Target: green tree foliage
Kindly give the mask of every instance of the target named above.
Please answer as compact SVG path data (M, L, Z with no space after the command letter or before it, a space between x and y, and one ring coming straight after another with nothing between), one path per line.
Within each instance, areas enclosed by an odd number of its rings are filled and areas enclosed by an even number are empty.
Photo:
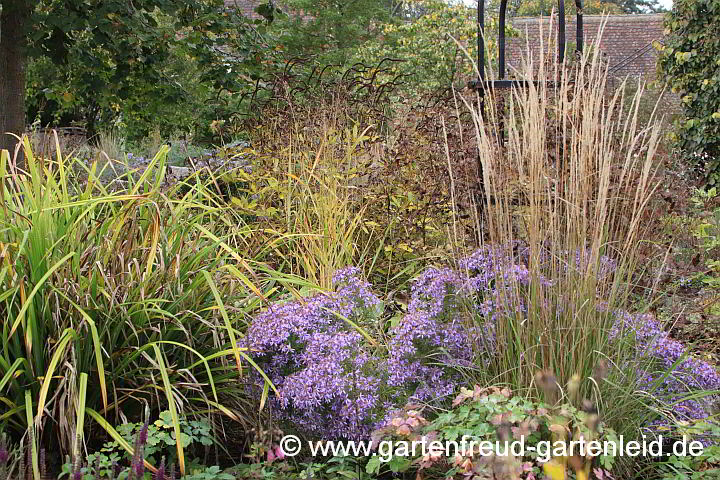
M376 37L382 32L380 26L390 20L392 13L398 8L394 1L387 0L288 0L282 4L286 14L276 19L274 29L278 36L279 43L289 56L304 56L312 55L327 63L346 63L351 50Z
M664 10L658 0L583 0L583 14L600 14L604 13L615 14L629 13L630 14L660 12ZM509 0L508 5L508 11L514 15L519 16L529 16L548 15L559 8L557 0ZM574 0L566 0L565 5L566 13L574 15L577 10ZM490 4L499 9L500 0L492 0Z
M710 183L716 183L720 175L720 0L676 0L666 23L668 33L663 45L657 45L660 52L659 67L672 90L681 96L686 118L679 122L674 137L677 143L685 152L697 154L700 161L710 160L707 173Z
M239 79L249 84L261 60L263 20L252 22L225 8L222 0L138 0L131 2L120 0L46 0L35 2L20 0L3 0L0 48L9 43L20 46L10 61L24 74L11 76L8 69L0 69L0 101L15 101L25 90L25 70L29 72L28 87L30 112L41 117L43 112L52 111L52 116L84 121L92 134L98 122L108 125L119 120L139 126L138 134L158 117L163 118L166 125L185 127L197 117L197 110L188 107L188 101L193 100L211 110L208 99L220 99L219 90L237 91ZM24 125L23 109L2 115L1 129L19 133ZM168 109L180 101L184 102L185 112L175 111L168 117ZM5 35L7 25L14 25L15 38Z
M660 4L658 0L612 0L612 2L618 5L624 13L630 13L634 14L639 13L647 13L662 12L666 9Z
M557 0L510 0L508 3L508 12L514 16L532 16L549 15L554 12L558 12L558 4ZM583 12L586 14L591 14L608 13L612 14L623 13L621 8L616 2L609 0L592 0L583 2ZM576 11L576 6L574 0L564 1L565 5L566 14L571 15L575 15ZM500 4L499 0L492 0L495 8L499 9Z
M386 58L390 58L402 60L398 67L398 72L407 75L406 81L411 90L432 90L449 87L453 83L460 80L464 81L473 76L474 66L473 62L477 57L477 30L475 9L458 2L448 2L441 0L412 0L404 3L403 7L396 10L396 16L386 23L379 25L380 35L360 46L355 53L355 58L372 64ZM498 35L490 33L497 30L496 15L487 14L486 19L486 49L495 56L494 38Z

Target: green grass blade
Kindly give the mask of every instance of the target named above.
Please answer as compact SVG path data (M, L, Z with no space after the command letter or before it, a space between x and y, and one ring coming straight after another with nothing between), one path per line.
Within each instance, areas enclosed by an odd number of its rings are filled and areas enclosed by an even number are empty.
M185 464L184 451L179 420L176 409L171 386L168 374L160 348L156 345L153 346L158 364L161 374L165 392L167 397L169 410L172 418L175 435L178 459L181 476L185 476Z
M228 315L217 288L209 272L203 270L203 275L205 276L206 280L212 291L226 327L235 356L236 363L239 374L242 375L242 369L240 356L234 330L231 325Z
M36 284L17 315L16 319L11 328L8 338L12 336L24 317L25 313L30 306L34 297L44 283L61 265L75 254L75 252L71 252L62 258L47 271Z
M77 400L76 407L76 423L74 453L74 459L79 459L81 454L81 447L83 443L85 410L88 374L84 372L80 374L79 381L79 388L76 400Z
M60 360L61 355L64 351L68 343L72 340L75 335L74 329L67 328L60 337L50 363L44 375L44 379L40 391L38 399L38 405L36 421L39 423L44 411L45 403L55 369Z
M196 362L191 365L190 369L199 364L199 363L203 363L205 367L206 372L208 376L208 381L210 385L215 401L218 401L217 393L214 381L210 367L208 362L206 358L196 350L189 346L179 342L169 341L159 341L153 343L158 344L168 344L180 347L186 349L191 352L195 354L200 360Z
M368 341L370 345L377 346L378 344L376 340L372 338L370 334L356 323L339 313L323 307L323 309L343 320L357 331Z
M6 385L11 379L13 374L18 367L22 364L24 359L18 358L10 367L0 381L0 393Z
M107 410L108 402L107 390L104 366L102 358L102 348L97 328L95 323L89 315L76 303L61 291L57 289L53 290L60 295L70 303L80 314L87 322L90 328L96 362L98 373L98 378L100 385L104 409Z
M29 434L29 440L31 444L32 467L33 471L34 480L42 480L40 474L35 428L32 418L32 409L31 390L25 390L25 406L27 422Z

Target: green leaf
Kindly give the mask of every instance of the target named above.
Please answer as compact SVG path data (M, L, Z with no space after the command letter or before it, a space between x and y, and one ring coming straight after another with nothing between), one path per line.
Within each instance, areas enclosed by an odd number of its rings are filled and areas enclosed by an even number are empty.
M365 468L366 473L371 474L379 474L382 463L379 456L375 455L370 458Z
M397 473L404 472L408 470L411 465L411 459L404 456L393 456L393 457L388 464L389 467L392 472Z

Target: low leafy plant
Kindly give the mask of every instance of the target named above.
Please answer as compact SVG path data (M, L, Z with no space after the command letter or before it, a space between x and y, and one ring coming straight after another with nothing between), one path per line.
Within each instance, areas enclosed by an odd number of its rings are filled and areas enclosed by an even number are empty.
M657 478L661 480L708 480L718 478L720 474L720 445L715 442L706 445L701 454L696 456L692 455L679 456L674 454L652 466L657 470ZM682 424L678 426L678 433L689 438L717 439L720 435L720 427L716 422L699 421Z
M232 474L222 471L219 466L210 466L212 467L200 468L191 470L191 472L182 479L190 480L236 480L237 477Z
M555 431L581 432L588 437L590 433L589 420L593 414L577 408L569 402L554 405L536 402L512 394L508 388L496 387L481 388L477 386L472 389L462 388L449 411L443 412L430 421L426 420L419 411L411 406L394 415L388 425L372 433L374 445L393 444L396 450L392 452L382 448L367 462L366 472L377 475L387 471L394 472L416 471L421 478L454 478L458 476L474 478L521 478L539 478L544 464L550 460L550 449L543 446L553 440ZM603 423L595 427L605 441L616 442L617 438L614 431ZM408 454L404 446L413 441L422 442L428 447L422 454ZM598 469L611 470L614 462L614 456L603 456L596 459ZM504 442L524 441L525 453L515 455ZM431 442L438 442L433 450ZM489 442L486 447L480 442Z
M161 458L166 459L168 464L177 464L176 440L174 430L174 424L171 413L166 410L159 413L158 419L146 426L142 423L128 423L119 425L114 428L128 444L132 444L134 439L145 429L147 437L146 443L143 449L144 459L155 465L159 464ZM193 451L193 447L214 445L215 440L211 433L212 426L206 421L181 418L179 422L183 449L189 454ZM87 456L86 464L93 466L97 475L109 475L113 463L119 463L124 459L129 460L131 457L117 441L106 442L99 451ZM63 472L72 473L73 462L68 458L63 467Z

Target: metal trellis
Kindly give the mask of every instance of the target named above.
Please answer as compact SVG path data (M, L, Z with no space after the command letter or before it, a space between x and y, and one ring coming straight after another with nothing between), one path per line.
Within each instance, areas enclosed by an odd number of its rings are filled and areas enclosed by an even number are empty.
M479 74L479 79L470 82L470 88L479 90L482 95L487 89L506 88L511 88L512 86L525 87L532 83L537 83L539 80L528 80L506 79L505 27L506 23L507 0L501 0L499 16L498 59L498 79L490 80L485 79L485 41L484 37L485 17L485 7L484 0L478 0L477 13L477 62ZM565 29L565 0L558 0L558 59L561 64L564 60L566 46ZM575 0L577 12L576 17L576 51L582 54L583 46L583 29L582 0Z

